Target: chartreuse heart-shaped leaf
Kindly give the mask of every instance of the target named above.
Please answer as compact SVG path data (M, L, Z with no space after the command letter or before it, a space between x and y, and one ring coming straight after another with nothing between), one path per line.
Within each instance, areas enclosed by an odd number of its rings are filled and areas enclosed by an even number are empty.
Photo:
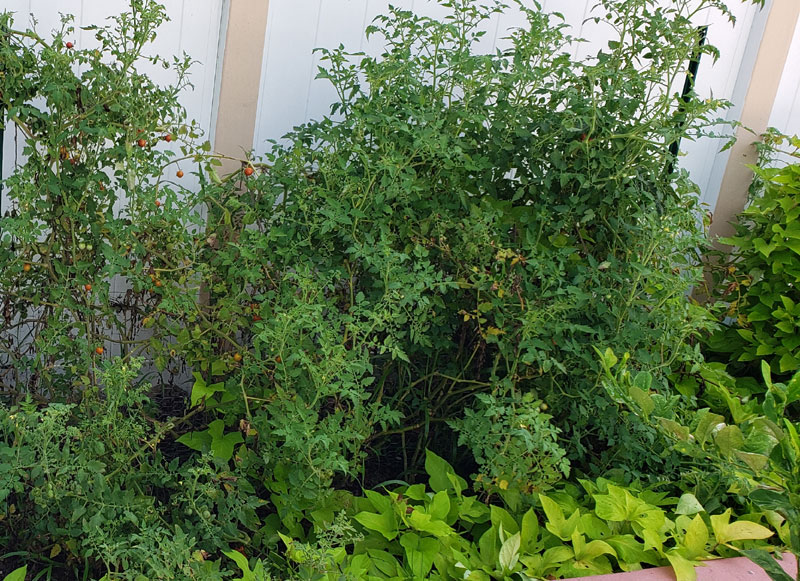
M690 493L684 493L680 498L677 506L674 512L679 515L692 515L705 511L702 505L694 495Z
M520 529L521 538L520 539L522 550L528 552L532 552L538 538L540 529L537 517L533 509L529 509L523 516Z
M233 457L234 446L239 443L243 442L242 434L238 430L224 435L224 422L221 420L214 420L209 425L208 432L211 437L211 451L215 456L224 460L229 460Z
M454 470L448 462L429 450L426 450L425 470L429 476L430 488L435 492L447 490L451 490L457 494L466 489L467 485L464 479L456 475Z
M521 537L520 533L515 533L506 539L501 546L499 554L499 563L502 570L506 573L510 573L516 566L519 560L521 541Z
M688 560L677 551L673 550L674 551L667 552L665 556L672 567L676 577L676 581L696 581L697 578L695 568L699 563Z
M556 502L541 493L539 498L547 519L546 528L552 533L562 540L566 541L571 539L580 522L580 510L577 508L569 518L565 518L564 514L560 506Z
M445 537L454 533L454 530L443 521L433 519L431 515L415 509L408 517L409 524L416 530L429 533L437 537Z
M223 392L225 391L223 383L216 383L208 385L199 372L194 372L195 381L192 388L190 400L191 406L193 407L204 401L205 401L216 393Z
M774 533L765 527L751 521L739 520L730 524L731 510L730 508L720 515L711 515L710 520L717 544L728 544L736 541L764 539L771 537Z
M575 531L572 536L572 541L575 560L590 563L594 561L599 557L603 555L607 555L616 556L616 552L609 544L604 541L597 540L586 542L584 536Z
M439 541L430 537L422 537L414 533L405 533L400 538L400 545L405 549L406 562L414 579L426 579L433 565L434 559L439 550L440 546Z
M376 531L382 535L388 540L394 539L398 534L398 524L394 511L389 511L377 513L363 511L355 515L354 519L367 529Z
M707 527L702 517L698 514L694 518L689 525L686 530L684 538L684 545L686 549L686 556L692 559L699 558L706 555L706 546L709 539L709 535Z

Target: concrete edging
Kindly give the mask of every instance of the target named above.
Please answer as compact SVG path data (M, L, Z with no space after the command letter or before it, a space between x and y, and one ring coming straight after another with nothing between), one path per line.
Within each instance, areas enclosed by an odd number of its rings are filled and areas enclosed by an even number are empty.
M745 557L737 557L706 561L703 566L696 567L697 581L772 581L763 569ZM579 578L563 581L575 581L575 579L598 581L675 581L676 577L671 567L661 567L636 571ZM785 553L780 564L787 573L793 577L797 570L797 562L795 556L789 553Z

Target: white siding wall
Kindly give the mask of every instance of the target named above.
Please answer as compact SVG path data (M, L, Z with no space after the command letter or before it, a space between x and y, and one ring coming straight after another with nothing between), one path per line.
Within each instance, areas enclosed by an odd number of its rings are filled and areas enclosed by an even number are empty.
M188 118L197 120L206 133L210 135L213 112L221 18L223 0L160 0L165 6L170 20L162 25L155 42L145 50L150 54L158 54L164 57L177 56L187 53L196 61L191 70L191 81L195 88L187 88L180 99L187 111ZM97 44L92 32L79 30L81 26L104 23L109 16L125 11L130 4L127 0L0 0L0 11L9 10L15 12L14 28L25 29L32 26L31 17L37 20L36 31L47 38L53 29L60 29L60 13L75 15L74 25L76 29L72 41L78 47L90 47ZM8 176L16 163L21 162L22 135L17 137L15 129L9 125L6 131L3 145L4 151L4 165L1 175ZM139 67L162 85L174 81L169 71L142 62ZM7 208L6 199L0 207Z
M377 14L385 13L390 4L428 15L444 14L445 9L429 0L271 0L264 61L262 71L260 100L254 141L257 154L268 151L267 139L278 139L296 125L327 114L335 95L327 80L315 80L319 59L312 52L315 47L335 48L340 42L353 51L378 52L381 47L367 41L362 32ZM730 4L737 18L736 27L718 13L704 13L697 18L697 25L709 25L709 42L720 48L722 56L716 63L706 56L701 63L697 88L701 95L732 99L757 10L755 6L731 0ZM560 12L571 27L573 35L587 39L587 43L576 44L573 51L579 57L595 52L609 40L610 28L602 23L586 22L587 17L599 15L591 11L597 0L544 0L543 10ZM683 163L704 192L708 187L714 159L721 145L718 140L704 139L697 142L684 143L682 148L688 155L683 158ZM487 51L505 47L508 30L526 23L518 10L511 9L490 21L480 49ZM714 203L716 195L706 196L708 203Z

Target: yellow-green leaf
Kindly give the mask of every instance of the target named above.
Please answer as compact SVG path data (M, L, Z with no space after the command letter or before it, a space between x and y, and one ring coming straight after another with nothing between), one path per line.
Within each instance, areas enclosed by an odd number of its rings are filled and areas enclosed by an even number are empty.
M673 569L676 577L676 581L696 581L695 563L687 559L676 552L672 551L665 555Z
M690 516L705 511L702 505L694 495L690 493L684 493L679 500L675 513L679 515L688 515Z
M757 473L764 469L768 462L768 457L762 454L743 452L739 450L735 450L735 455L747 464L750 469Z
M709 535L707 527L701 516L697 514L687 528L684 541L685 546L688 551L690 557L695 558L702 556L706 551L706 545L709 539Z
M731 508L720 515L712 515L710 519L715 538L718 544L727 544L735 541L744 540L748 540L765 539L773 535L773 532L763 526L753 522L740 520L730 524Z
M519 559L519 552L521 540L520 533L516 533L511 536L502 544L499 555L499 562L503 570L509 572L513 570Z
M762 525L753 522L740 520L730 524L723 530L724 539L722 542L718 536L716 541L727 543L742 540L752 540L765 539L771 537L774 533Z
M569 518L565 518L561 507L553 500L544 495L540 495L540 500L547 519L546 528L552 533L564 541L570 540L580 521L580 510L576 509L574 513Z
M4 581L24 581L26 577L27 573L27 565L19 568L13 571L6 576L5 575Z
M360 512L354 516L355 520L368 529L376 531L380 533L388 540L394 539L398 533L397 523L393 512L382 513Z

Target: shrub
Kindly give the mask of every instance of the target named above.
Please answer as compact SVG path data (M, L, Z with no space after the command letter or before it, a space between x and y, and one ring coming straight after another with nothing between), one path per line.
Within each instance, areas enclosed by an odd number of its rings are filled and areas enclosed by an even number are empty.
M571 40L555 17L524 7L529 27L515 31L506 54L474 54L480 24L501 8L455 3L450 17L442 23L397 10L369 30L385 38L388 52L377 58L350 55L342 49L323 53L323 72L341 95L331 117L299 127L266 161L224 181L216 177L210 159L187 143L184 154L200 163L201 188L194 196L163 178L170 154L151 147L160 135L196 135L182 124L176 99L188 63L178 63L179 86L161 90L131 68L164 12L151 2L133 3L138 18L119 17L116 31L96 30L102 51L63 49L63 33L50 46L33 33L14 33L3 47L11 69L26 72L3 77L3 91L11 120L27 130L29 161L7 181L16 208L4 221L2 290L8 331L23 328L29 336L12 340L7 355L15 385L68 399L93 379L100 345L118 343L123 355L148 354L160 369L178 367L182 356L207 385L224 386L203 398L225 424L183 439L202 450L224 440L244 419L258 436L241 456L254 473L279 475L270 487L310 500L328 487L334 474L354 475L365 458L363 447L400 451L406 472L413 473L429 441L452 451L461 436L451 430L479 392L501 401L544 401L555 427L536 421L543 432L529 440L509 436L535 466L565 455L582 470L597 471L621 464L635 474L648 472L654 435L643 426L616 422L617 408L601 391L591 345L611 345L635 352L641 365L653 370L657 389L668 389L662 373L674 362L697 357L682 341L702 326L702 315L683 299L699 272L688 257L699 242L691 182L675 170L670 146L709 116L719 102L679 101L668 85L697 45L696 32L679 6L650 17L650 0L610 0L604 4L612 20L649 26L620 26L621 36L587 62L573 62L565 48ZM132 286L119 304L109 300L109 284L120 275ZM539 451L530 445L560 431L559 446ZM137 41L126 49L114 40L131 32ZM209 208L202 236L197 203ZM47 106L22 106L38 94ZM120 93L134 96L112 106L109 100ZM86 64L79 78L69 66ZM545 486L552 476L526 484Z
M198 456L181 465L177 457L168 462L157 447L201 411L183 412L183 392L160 394L161 402L176 398L181 404L161 410L150 397L152 370L142 368L143 355L160 370L180 372L174 334L199 316L198 280L191 267L203 221L198 202L201 191L191 193L165 177L178 163L197 164L201 175L213 175L212 159L195 142L200 138L194 124L185 124L177 95L187 84L188 58L169 62L154 56L150 61L173 68L177 84L164 89L137 71L137 65L165 14L164 7L148 0L134 0L130 11L114 18L111 27L93 27L97 48L67 47L65 41L72 31L69 16L51 40L12 27L10 13L0 14L0 108L24 138L24 161L3 184L12 205L0 219L0 392L0 544L14 556L24 555L46 568L64 567L86 577L95 573L117 579L156 578L221 578L220 564L197 557L201 549L212 553L246 541L260 522L255 511L263 506L246 482L217 460ZM182 157L157 145L168 136L180 137Z
M800 163L784 163L777 167L756 167L756 190L752 200L736 221L736 235L721 241L731 246L730 253L716 263L716 298L725 305L730 322L709 341L711 351L724 353L741 362L769 361L774 373L785 374L794 373L800 366L800 296L797 289L800 278L800 227L796 224L800 211ZM800 141L792 139L793 158L800 157L797 151ZM778 146L782 139L772 140L773 148Z
M465 409L463 418L450 422L459 435L458 444L467 446L479 467L479 472L475 479L485 491L501 494L511 506L518 507L520 494L548 488L569 475L569 465L564 451L557 443L557 430L550 422L551 417L543 412L548 408L545 403L534 401L530 393L516 399L499 400L491 395L478 393L475 397L475 406Z
M297 127L267 158L259 171L216 194L209 225L211 243L199 260L214 295L215 317L242 355L241 367L226 382L227 394L244 393L245 402L218 408L230 427L246 416L259 433L259 445L250 451L266 472L289 477L289 492L315 497L338 471L356 475L366 456L395 455L405 475L414 475L427 445L466 466L475 460L454 449L477 433L489 433L493 413L462 415L483 405L475 395L520 403L521 410L538 400L551 410L529 426L542 433L502 435L530 466L558 465L547 476L519 478L521 484L545 488L565 466L559 459L565 455L579 470L598 472L617 466L639 475L664 468L650 452L660 437L638 421L618 422L618 406L602 391L592 345L625 346L654 377L653 389L669 391L665 377L673 363L699 358L696 348L683 342L706 324L704 311L686 302L685 293L700 275L692 254L701 242L692 185L684 172L674 171L670 145L706 120L719 103L677 99L665 79L675 77L697 44L696 32L678 6L650 16L651 1L604 2L623 34L588 62L574 62L565 48L570 39L555 17L524 8L528 27L513 32L508 52L488 55L473 52L481 24L500 8L454 2L452 14L443 23L396 9L368 30L384 39L388 49L379 57L348 54L343 48L322 52L322 77L331 81L340 96L329 117ZM478 458L489 479L508 480L499 458ZM558 441L541 450L532 442L548 442L560 431Z

